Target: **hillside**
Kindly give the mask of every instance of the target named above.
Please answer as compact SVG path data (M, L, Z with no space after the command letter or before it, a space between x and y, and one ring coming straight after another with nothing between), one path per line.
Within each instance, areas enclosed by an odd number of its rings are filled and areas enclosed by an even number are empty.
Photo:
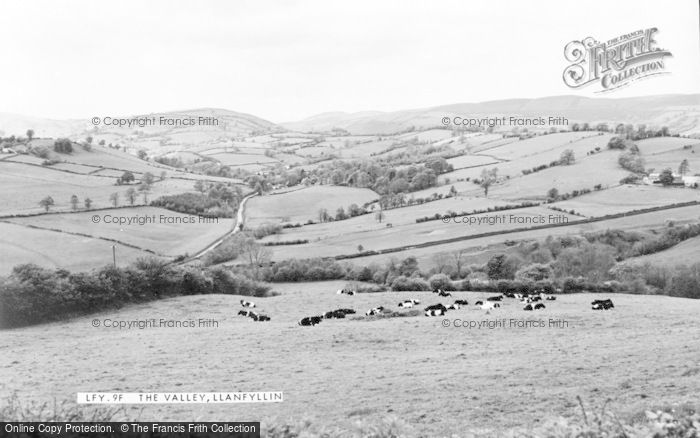
M570 122L607 123L644 123L650 126L667 126L674 132L700 135L700 95L661 95L653 96L614 99L606 98L589 98L577 96L561 96L532 99L513 99L472 103L460 103L427 108L378 113L374 112L348 113L339 112L322 114L298 121L282 123L285 128L305 132L327 132L334 128L344 129L353 134L389 134L403 131L414 127L418 129L440 126L442 117L492 117L516 115L529 117L548 116L559 116L568 118Z

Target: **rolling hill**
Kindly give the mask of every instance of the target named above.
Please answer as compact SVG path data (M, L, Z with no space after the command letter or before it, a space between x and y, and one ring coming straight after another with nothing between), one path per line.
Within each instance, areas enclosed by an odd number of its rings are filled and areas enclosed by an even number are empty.
M477 117L491 117L515 115L529 117L546 116L559 116L568 118L570 122L607 123L643 123L649 126L668 126L672 131L690 135L700 135L700 95L665 95L615 99L603 98L589 98L577 96L561 96L530 99L513 99L472 103L462 103L425 108L387 112L369 112L351 113L335 112L322 114L298 121L282 123L285 128L305 132L327 132L335 128L341 128L353 134L387 134L400 132L414 127L419 130L441 125L441 118L446 116Z

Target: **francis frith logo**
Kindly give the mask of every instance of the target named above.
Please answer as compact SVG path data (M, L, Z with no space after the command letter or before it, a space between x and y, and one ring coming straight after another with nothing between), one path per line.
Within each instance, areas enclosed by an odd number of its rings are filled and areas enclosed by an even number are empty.
M572 41L565 46L564 53L567 61L572 63L563 71L563 79L566 85L571 88L579 88L597 83L601 88L598 93L613 91L640 79L655 75L667 73L664 58L672 56L671 52L658 47L655 39L656 28L648 28L619 36L604 42L600 42L591 37L580 40Z

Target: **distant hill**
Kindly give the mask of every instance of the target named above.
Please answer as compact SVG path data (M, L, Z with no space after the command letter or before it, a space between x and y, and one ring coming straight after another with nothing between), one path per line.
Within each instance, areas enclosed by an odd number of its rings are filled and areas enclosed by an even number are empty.
M282 131L283 129L271 122L248 114L221 109L204 108L198 109L126 116L115 114L100 114L100 123L96 126L88 119L55 120L4 113L0 113L0 135L8 136L13 135L24 136L28 129L34 129L36 137L66 137L76 140L81 140L90 135L97 141L104 139L106 142L150 149L154 147L167 145L176 148L185 148L203 143L212 143L223 142L259 134ZM105 124L104 117L129 119L138 118L155 118L157 122L153 125L140 126L136 125L119 127ZM171 120L192 118L198 122L191 126L160 124L160 117ZM218 125L208 125L200 124L200 117L218 119Z
M560 116L568 118L571 123L578 122L598 123L603 122L613 124L620 123L645 124L651 127L668 126L672 132L690 135L700 135L700 94L691 95L663 95L628 98L591 98L576 96L561 96L530 99L512 99L474 103L460 103L429 108L384 112L371 112L349 113L337 112L320 114L303 120L280 124L288 129L305 132L327 132L334 128L344 129L353 134L389 134L403 131L412 127L419 129L440 126L442 117L483 117L516 116L537 117Z

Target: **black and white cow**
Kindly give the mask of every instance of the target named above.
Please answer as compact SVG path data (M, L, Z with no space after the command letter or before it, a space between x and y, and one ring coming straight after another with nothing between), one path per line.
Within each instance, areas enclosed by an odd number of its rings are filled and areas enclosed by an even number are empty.
M301 319L298 323L298 325L303 326L314 326L318 324L322 321L323 317L321 316L312 316L310 317L305 317Z
M532 304L526 304L523 309L525 311L532 311L533 309L533 308Z
M483 310L488 310L501 307L500 306L500 303L496 302L488 301L484 303L482 301L481 308Z
M484 304L483 301L479 300L480 301L476 301L475 304L477 306L482 306Z
M342 288L344 289L340 289L335 293L340 294L345 294L351 296L353 296L357 293L353 290Z
M366 312L366 316L370 316L382 314L384 311L384 307L382 306L378 306L380 307L377 307L370 309Z
M238 315L247 316L249 316L249 311L244 310L240 310L238 313Z
M260 314L261 315L258 315L252 316L253 320L256 321L261 322L270 321L271 319L269 316Z
M549 301L553 301L557 299L556 296L551 295L547 295L545 299Z
M449 310L459 310L460 306L459 304L452 304L446 307Z
M612 300L608 299L604 299L606 300L595 300L591 303L593 311L594 310L608 310L615 307L614 306Z
M467 300L457 299L459 300L455 300L455 304L467 306L465 305L468 305L468 301Z
M488 297L486 300L488 301L495 302L504 300L503 299L503 295L498 295L500 296L496 296Z
M424 309L426 317L427 316L438 316L446 314L448 308L441 303L440 303L432 305L428 306Z
M537 303L534 307L535 310L538 310L545 309L545 304L541 303Z
M437 294L441 297L450 297L451 295L451 293L443 291L442 291Z
M398 302L398 307L407 308L412 308L415 304L420 303L416 301L418 300L406 300L399 303Z
M241 305L244 307L249 307L253 308L256 307L255 304L255 303L248 301L244 300L240 300Z

